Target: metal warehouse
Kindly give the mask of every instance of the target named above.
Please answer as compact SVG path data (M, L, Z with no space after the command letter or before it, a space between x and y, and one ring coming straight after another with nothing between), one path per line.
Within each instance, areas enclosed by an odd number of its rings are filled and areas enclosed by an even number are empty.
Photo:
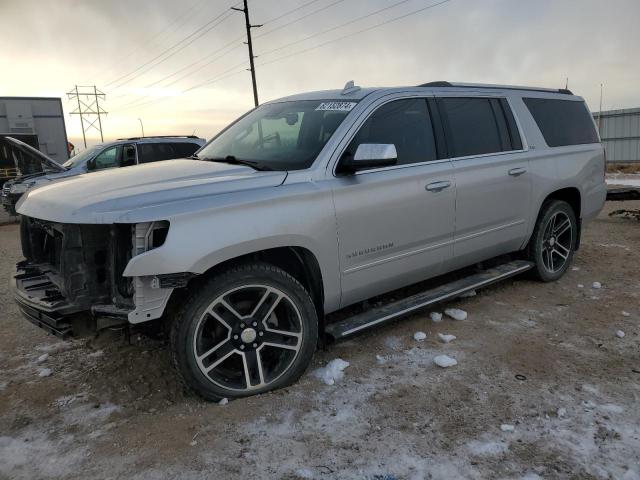
M0 97L0 137L11 136L23 141L38 149L58 163L64 163L69 157L68 144L61 99L57 98L31 97ZM0 163L11 164L11 158L0 158ZM0 168L7 167L13 165L0 165Z
M600 134L605 147L608 162L640 162L640 108L632 108L626 109L604 111L600 113L594 113L594 118L596 123L599 127Z

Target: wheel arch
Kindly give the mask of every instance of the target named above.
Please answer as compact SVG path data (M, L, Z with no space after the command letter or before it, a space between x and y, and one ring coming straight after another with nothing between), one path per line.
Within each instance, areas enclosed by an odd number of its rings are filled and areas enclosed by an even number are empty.
M239 264L253 262L265 262L278 267L290 274L307 289L313 301L318 317L321 339L324 333L324 308L325 292L322 273L319 262L315 254L307 248L300 246L283 246L274 247L247 253L226 259L210 267L202 273L191 279L185 288L174 290L165 311L170 312L176 310L189 291L195 288L208 278Z
M532 226L530 234L527 240L527 246L531 238L531 236L536 225L540 218L545 204L552 200L559 200L564 201L570 205L574 212L578 224L575 247L575 251L579 249L581 238L581 223L582 201L582 196L580 190L575 187L565 187L551 192L545 197L542 200L538 206L535 222Z

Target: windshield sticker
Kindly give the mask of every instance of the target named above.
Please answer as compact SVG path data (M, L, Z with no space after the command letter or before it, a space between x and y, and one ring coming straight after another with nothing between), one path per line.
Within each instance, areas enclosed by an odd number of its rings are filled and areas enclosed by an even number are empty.
M357 102L346 102L335 101L331 102L323 102L314 110L319 111L333 111L348 112L352 110L357 104Z

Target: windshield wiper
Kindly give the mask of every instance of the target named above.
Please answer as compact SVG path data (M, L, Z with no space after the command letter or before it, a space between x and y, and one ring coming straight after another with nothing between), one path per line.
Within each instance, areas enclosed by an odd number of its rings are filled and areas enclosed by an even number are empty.
M215 158L205 157L200 159L214 162L225 163L236 165L243 165L248 166L256 170L261 171L266 171L272 169L258 162L249 160L239 159L232 155L227 155L226 157Z

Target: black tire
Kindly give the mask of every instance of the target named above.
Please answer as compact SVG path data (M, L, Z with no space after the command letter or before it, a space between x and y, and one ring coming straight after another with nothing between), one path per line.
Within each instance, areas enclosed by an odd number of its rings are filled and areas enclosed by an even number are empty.
M533 233L526 250L526 257L535 264L531 272L536 279L545 282L557 281L566 271L572 262L578 233L578 226L573 208L566 202L559 200L549 200L542 205ZM570 223L570 229L557 236L553 235L551 222L558 221L560 217L562 224ZM556 225L556 233L562 230ZM563 242L559 243L558 238Z
M238 398L262 393L287 386L294 382L304 373L311 361L318 340L318 322L316 310L309 294L301 284L284 270L267 263L255 262L233 267L204 281L190 294L175 316L171 327L170 342L174 364L183 383L187 388L209 401L217 401L223 398ZM203 342L211 342L208 346L223 352L220 357L204 365L211 357L203 357L210 349L203 346ZM274 364L274 377L267 383L256 382L256 386L250 384L257 378L261 381L269 378L267 366ZM272 321L291 324L291 332L286 332L284 328L273 327ZM272 341L284 344L281 348L269 343L275 334L281 339ZM256 296L265 295L254 304L252 296L255 292ZM257 366L250 374L248 365L252 362ZM263 315L264 321L252 322ZM210 367L220 360L220 366ZM240 309L245 302L247 310ZM244 389L240 382L244 376ZM227 309L225 305L231 305L232 309ZM295 331L299 322L299 333ZM209 372L204 372L208 368L214 368ZM246 344L245 332L249 340ZM221 360L226 354L228 359Z

